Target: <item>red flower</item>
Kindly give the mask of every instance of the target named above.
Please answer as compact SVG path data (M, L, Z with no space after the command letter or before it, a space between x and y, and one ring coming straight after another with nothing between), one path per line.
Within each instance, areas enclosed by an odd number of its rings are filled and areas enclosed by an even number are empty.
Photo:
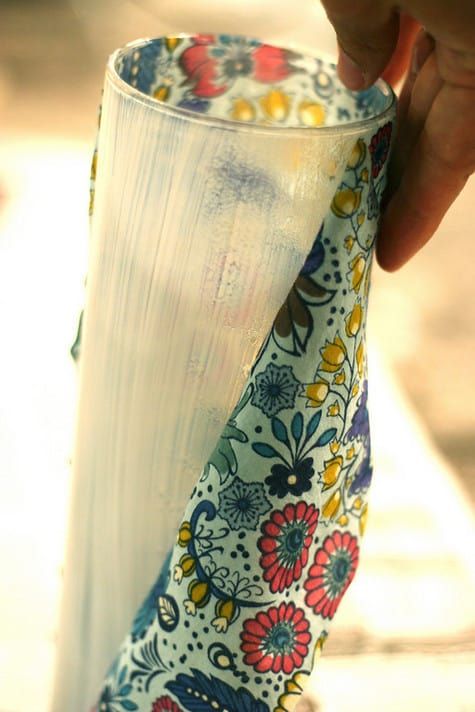
M326 538L322 547L315 552L314 564L310 567L304 587L307 591L304 603L313 608L313 612L329 619L333 617L344 594L354 577L359 557L359 549L356 537L347 532L336 531Z
M256 617L245 621L240 636L242 640L241 649L244 653L244 662L253 666L257 672L266 672L270 670L275 673L282 672L289 674L296 668L300 668L308 652L308 646L312 635L308 632L309 624L301 608L296 608L294 603L288 603L282 602L279 607L271 607L265 612L259 612Z
M153 704L151 712L183 712L181 708L168 696L163 696L156 699Z
M266 83L277 82L287 77L293 70L289 62L291 53L284 50L240 37L204 35L196 35L193 39L193 45L184 50L179 59L180 66L187 77L186 83L192 84L192 91L196 96L212 98L220 95L228 90L238 76L252 75L257 81Z
M261 527L263 535L258 541L257 546L263 554L260 559L260 564L264 571L263 579L270 583L270 589L273 593L282 591L300 578L302 571L308 562L308 550L312 542L312 536L317 526L319 511L313 504L307 505L303 500L295 504L287 504L282 511L278 510L272 512L270 519L264 522Z
M387 158L390 148L392 129L392 123L388 122L378 130L376 134L372 137L369 148L371 154L372 166L372 175L375 179L379 174Z

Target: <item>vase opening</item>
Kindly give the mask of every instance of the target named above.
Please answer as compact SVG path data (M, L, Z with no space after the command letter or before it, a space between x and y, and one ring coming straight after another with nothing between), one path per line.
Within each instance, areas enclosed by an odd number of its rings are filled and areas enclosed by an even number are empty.
M338 78L335 64L327 59L311 56L241 36L199 34L170 36L134 42L112 55L109 65L109 72L113 79L121 83L124 92L142 96L142 100L154 103L158 109L168 110L204 121L215 121L235 129L243 126L300 129L312 129L348 131L358 130L362 122L380 121L392 110L394 95L388 84L381 80L365 91L353 92L345 88Z

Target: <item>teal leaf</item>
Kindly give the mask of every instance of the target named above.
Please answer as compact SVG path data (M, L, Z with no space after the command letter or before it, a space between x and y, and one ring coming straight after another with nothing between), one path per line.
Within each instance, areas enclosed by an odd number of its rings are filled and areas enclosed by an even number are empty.
M318 448L327 444L333 439L337 432L336 428L330 428L322 433L318 439L316 445Z
M244 432L228 421L224 428L219 440L204 469L203 480L208 477L211 465L213 465L219 474L221 483L224 483L229 476L236 473L238 466L237 459L231 441L235 440L242 443L246 443L249 439Z
M274 448L267 444L262 442L252 443L252 449L258 454L263 457L270 458L276 457L280 457L280 455Z
M121 671L118 680L118 684L119 686L122 685L125 679L127 671L127 666L124 666Z
M132 690L132 686L131 684L127 684L123 686L122 686L118 694L123 697L124 696L128 695L131 691Z
M133 702L130 700L124 700L120 701L120 703L123 708L130 711L131 710L138 710L138 706Z
M295 414L292 420L291 427L292 434L297 444L298 444L302 435L303 429L303 418L302 414L298 410Z
M321 410L320 410L314 414L311 419L308 423L306 427L306 436L308 440L314 433L317 429L321 419Z
M273 417L271 422L272 424L272 431L274 435L279 441L284 443L288 445L289 443L287 429L284 423L277 417Z

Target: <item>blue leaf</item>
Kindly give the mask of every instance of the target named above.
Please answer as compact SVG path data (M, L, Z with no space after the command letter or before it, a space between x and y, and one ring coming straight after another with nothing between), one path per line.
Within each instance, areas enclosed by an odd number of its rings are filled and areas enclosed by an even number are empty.
M298 444L302 435L303 429L303 417L301 413L297 412L294 416L292 420L291 427L292 434L295 440Z
M317 448L319 446L323 446L327 444L333 439L337 432L336 428L330 428L322 433L319 438L316 444Z
M133 702L129 700L124 700L120 701L120 703L123 708L127 710L137 710L139 709L136 703Z
M127 669L127 666L124 666L121 671L118 679L118 683L119 687L124 681L126 676Z
M306 435L308 439L313 435L318 427L321 419L321 410L320 410L314 414L314 415L308 423L306 427Z
M259 455L267 458L280 457L279 453L275 449L269 445L261 442L257 442L252 444L252 449Z
M289 443L288 438L287 429L284 423L277 417L273 417L271 423L272 421L272 431L275 437L281 442L287 444Z
M123 697L127 695L131 692L132 688L132 686L131 684L127 684L123 686L120 688L118 695Z
M176 680L167 682L164 687L173 693L186 708L190 712L214 712L217 702L220 709L226 708L230 712L269 712L269 708L266 703L260 702L244 687L234 688L223 681L211 675L207 677L199 670L191 668L192 675L179 673ZM208 699L207 703L203 699L204 693ZM196 691L200 695L194 695Z

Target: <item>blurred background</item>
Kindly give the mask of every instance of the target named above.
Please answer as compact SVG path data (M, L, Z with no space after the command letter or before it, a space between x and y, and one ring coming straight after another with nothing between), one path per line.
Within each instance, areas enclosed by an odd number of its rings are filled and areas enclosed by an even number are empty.
M0 355L0 712L46 712L50 695L70 479L69 463L74 426L77 372L68 350L74 341L87 268L89 165L95 138L97 111L107 55L115 48L135 38L184 31L247 33L277 43L334 53L334 34L316 0L188 0L0 0L0 323L3 336ZM374 266L369 328L370 406L375 466L370 515L360 570L342 604L311 685L312 705L323 712L417 710L475 712L475 545L473 508L475 500L475 258L472 208L475 197L473 178L448 214L433 241L402 270L390 276Z

